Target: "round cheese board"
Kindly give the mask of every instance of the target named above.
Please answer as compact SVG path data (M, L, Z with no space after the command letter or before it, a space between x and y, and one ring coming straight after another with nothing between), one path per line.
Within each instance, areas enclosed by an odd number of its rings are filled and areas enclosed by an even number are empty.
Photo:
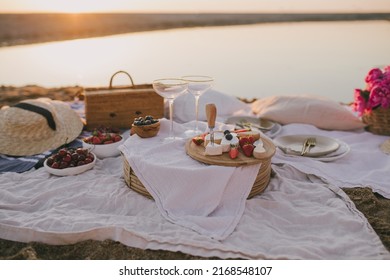
M229 153L222 153L222 155L205 155L205 147L202 145L197 145L190 139L187 141L185 146L187 154L192 158L203 163L212 165L229 166L235 167L239 166L243 166L261 163L270 159L274 155L276 150L274 145L272 141L264 137L260 139L262 140L265 151L261 156L257 158L253 157L254 156L248 157L241 152L241 149L236 159L230 158Z

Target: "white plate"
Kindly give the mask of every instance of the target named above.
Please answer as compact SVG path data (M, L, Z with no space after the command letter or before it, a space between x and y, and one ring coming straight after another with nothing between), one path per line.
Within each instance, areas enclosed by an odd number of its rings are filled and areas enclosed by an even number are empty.
M44 162L44 168L50 173L57 176L68 176L80 174L94 167L94 166L96 162L96 156L94 153L90 153L94 155L94 159L91 163L80 166L64 168L65 169L58 169L52 168L47 165L47 158Z
M340 145L339 149L338 149L335 151L326 155L318 157L314 157L310 158L312 159L324 162L329 162L337 160L344 157L345 156L350 152L350 148L349 145L344 142L340 141L338 141Z
M275 123L266 119L264 119L253 117L239 116L235 116L227 119L226 122L228 124L233 124L248 123L253 128L255 128L264 131L268 131L272 129L275 124Z
M316 135L288 135L284 136L278 137L274 139L274 144L284 151L293 154L300 155L305 139L312 137L316 138L316 145L309 150L305 155L309 157L317 157L326 155L337 150L340 146L338 141L329 137L322 136Z

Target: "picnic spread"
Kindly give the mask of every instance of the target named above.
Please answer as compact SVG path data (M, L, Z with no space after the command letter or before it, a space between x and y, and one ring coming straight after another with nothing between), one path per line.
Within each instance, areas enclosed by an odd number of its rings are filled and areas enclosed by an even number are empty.
M48 100L28 101L23 104L38 104L42 102L49 113L34 109L41 126L49 126L47 133L63 135L54 142L39 143L34 155L9 152L18 150L20 144L10 148L3 143L0 147L0 238L23 242L37 241L49 244L71 244L88 239L97 240L111 239L136 248L177 251L205 257L260 259L390 259L390 254L365 218L341 189L360 186L369 188L385 197L390 199L390 156L380 148L388 140L388 136L366 131L360 119L346 106L313 96L265 98L249 104L214 89L208 89L199 100L199 114L195 117L193 96L188 93L175 97L175 109L170 118L149 116L129 118L129 128L121 130L120 138L112 131L97 130L90 134L79 127L74 115L84 117L86 104L80 100L75 104ZM72 130L53 129L50 124L59 122L50 106L58 103L74 113L67 113L67 126L76 123ZM35 114L19 105L1 110L3 115ZM60 174L51 170L73 170L84 166L84 170L76 174ZM94 153L100 145L107 149L114 147L115 154ZM189 136L188 132L196 126L203 133ZM31 162L23 169L9 162ZM210 103L217 109L210 114L206 109ZM149 126L154 129L153 133L143 134ZM57 162L64 165L62 169L52 165ZM29 160L35 156L41 165ZM7 118L0 119L1 125L5 126ZM298 115L300 119L288 117ZM173 134L174 140L167 141ZM23 119L33 119L27 115Z

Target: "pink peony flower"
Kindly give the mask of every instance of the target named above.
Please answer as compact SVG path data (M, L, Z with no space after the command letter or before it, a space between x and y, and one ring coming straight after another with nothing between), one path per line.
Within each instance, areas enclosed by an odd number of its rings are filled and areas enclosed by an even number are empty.
M354 101L352 105L352 109L357 112L359 116L369 112L374 109L381 107L386 109L390 109L390 65L384 68L383 72L378 68L374 68L369 71L365 78L366 86L365 90L355 89L354 94Z
M360 89L355 89L354 102L352 105L352 109L357 112L358 112L359 117L360 115L361 117L368 108L366 99L364 97L363 91Z
M365 82L368 83L369 83L375 80L381 79L383 75L382 71L378 68L372 68L368 73L365 79Z

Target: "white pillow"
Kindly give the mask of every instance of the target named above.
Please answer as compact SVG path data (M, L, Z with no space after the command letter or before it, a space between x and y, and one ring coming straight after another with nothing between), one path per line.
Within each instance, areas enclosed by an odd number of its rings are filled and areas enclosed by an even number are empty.
M360 119L344 106L334 101L324 98L309 96L272 96L255 101L252 105L252 110L257 116L271 120L282 124L299 123L311 124L319 128L329 130L350 130L363 128L365 125Z
M209 103L215 103L217 110L217 117L230 116L241 110L250 111L250 106L247 104L239 100L237 97L220 92L213 89L210 89L201 96L199 100L199 121L206 121L205 105ZM176 98L174 102L174 120L183 123L193 121L195 120L195 98L191 93L187 93Z

